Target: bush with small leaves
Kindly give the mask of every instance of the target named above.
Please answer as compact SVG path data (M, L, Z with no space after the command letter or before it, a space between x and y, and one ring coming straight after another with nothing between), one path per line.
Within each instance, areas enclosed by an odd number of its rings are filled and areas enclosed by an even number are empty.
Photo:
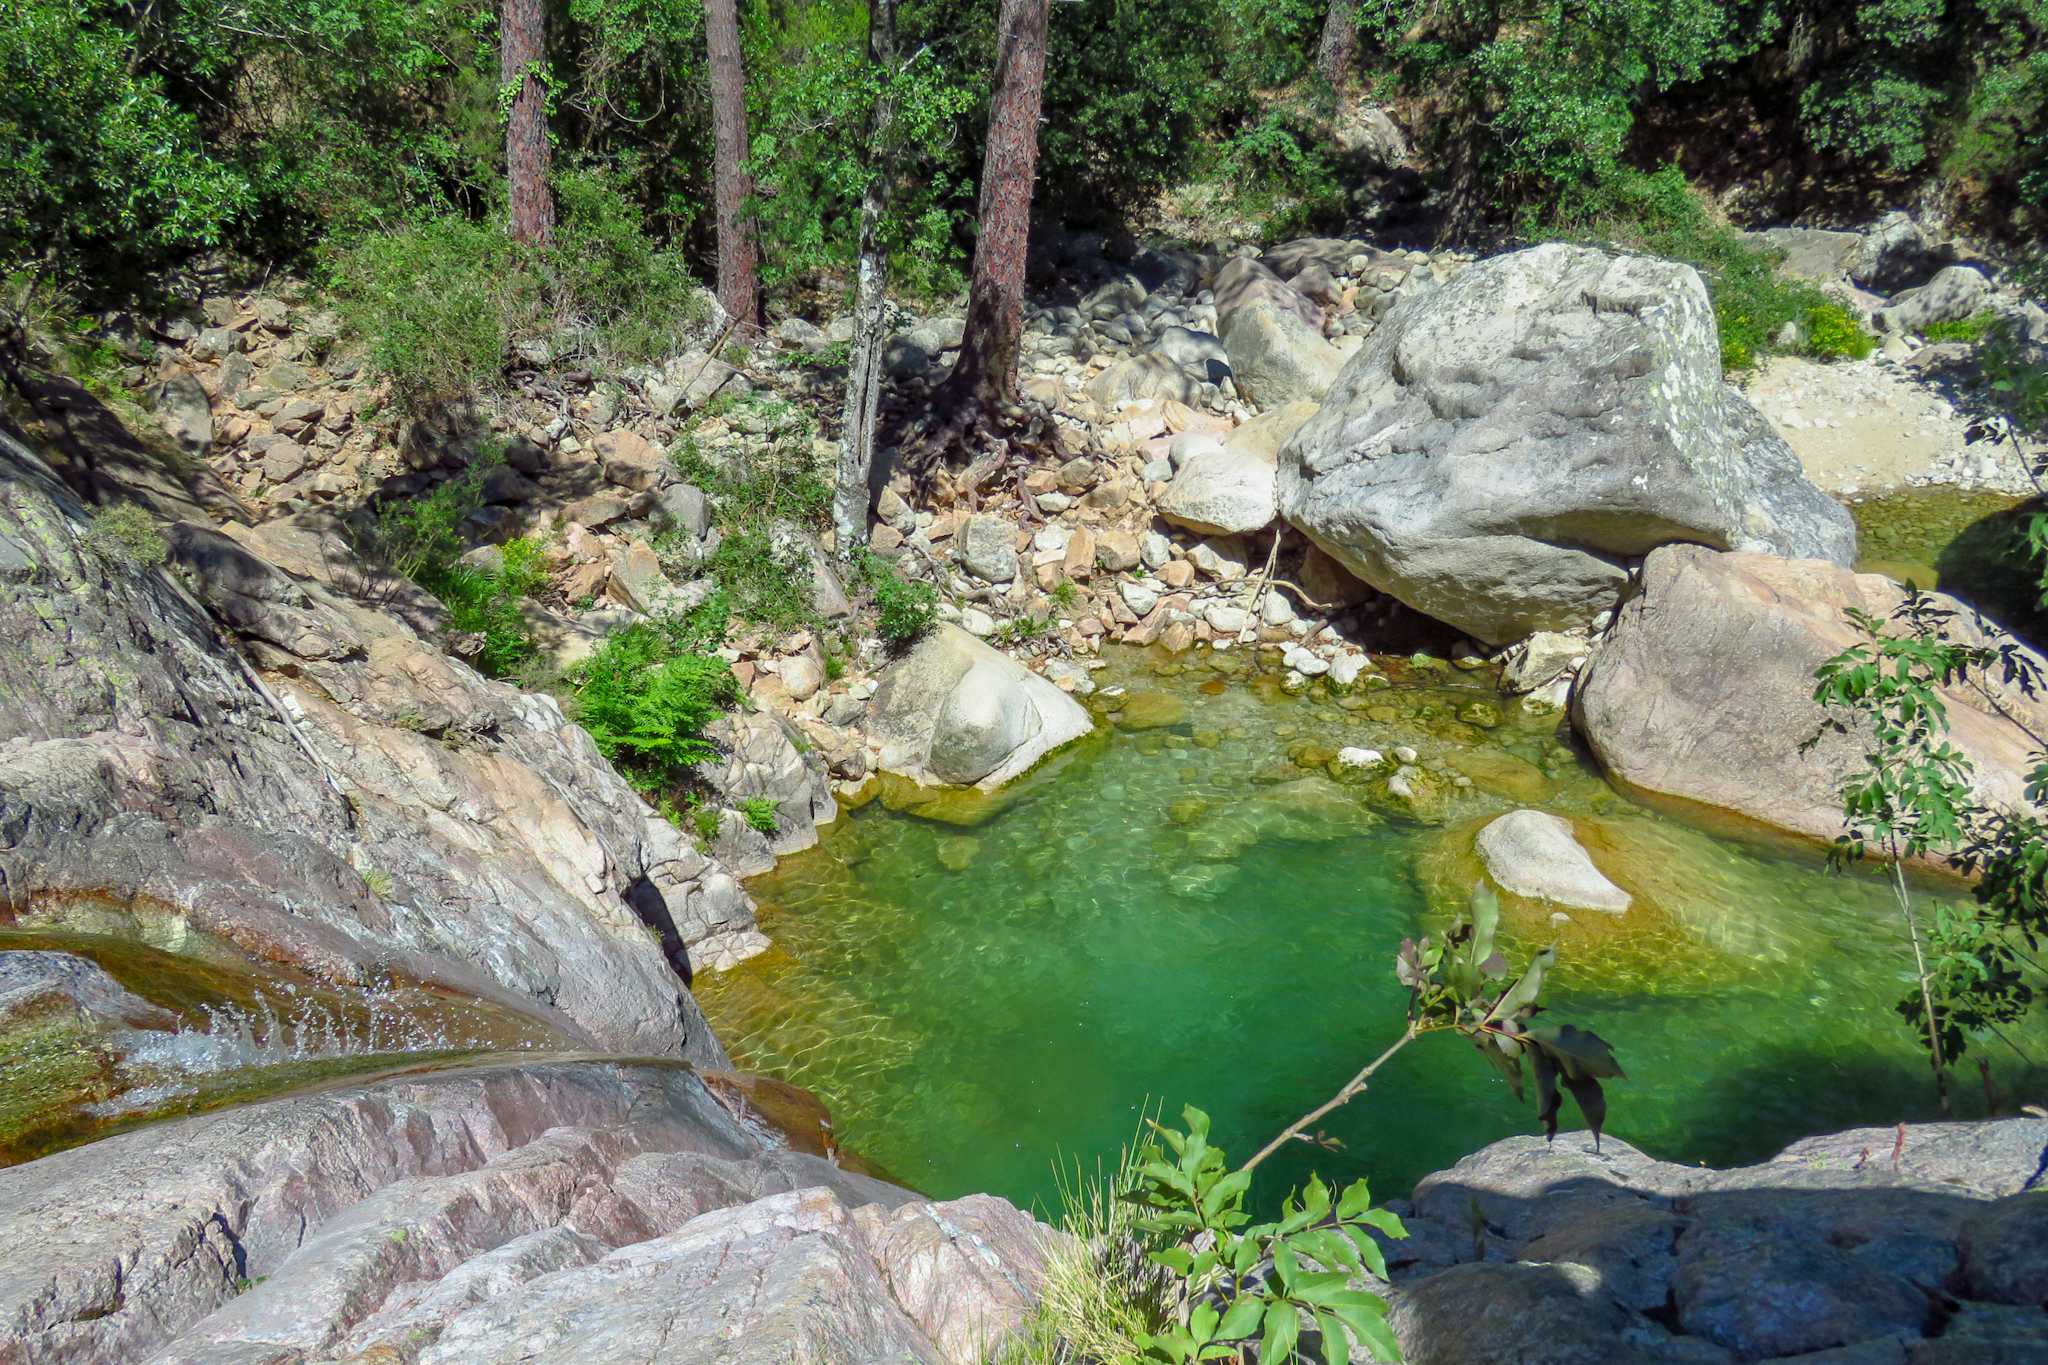
M88 547L103 558L127 568L145 570L163 565L168 555L168 546L153 517L138 504L122 503L97 509L82 539Z
M857 570L873 595L877 613L877 633L890 648L901 649L913 643L930 629L937 617L937 592L931 583L906 579L885 557L863 548L856 560Z

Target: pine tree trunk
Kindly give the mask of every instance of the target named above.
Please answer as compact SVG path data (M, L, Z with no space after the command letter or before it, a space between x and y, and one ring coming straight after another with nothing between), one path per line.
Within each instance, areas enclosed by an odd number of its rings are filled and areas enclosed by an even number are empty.
M506 150L509 198L509 232L516 241L543 246L551 241L555 222L554 207L548 182L550 161L545 89L538 72L545 59L545 15L541 0L503 0L501 11L501 80L509 87L517 84L507 115Z
M717 296L725 312L743 329L759 325L760 318L754 226L746 203L754 190L745 166L749 155L744 76L740 48L736 0L705 0L707 44L714 140L714 192L717 245Z
M946 386L949 400L992 408L1015 403L1030 209L1035 171L1050 0L1001 0L997 66L979 200L979 233L960 358Z
M881 359L886 330L887 247L881 231L890 193L893 162L891 141L895 111L891 84L895 62L895 0L870 0L869 56L881 79L880 91L872 111L869 141L870 179L862 200L854 335L849 367L833 513L838 550L844 555L867 541L879 402Z
M1324 28L1321 35L1316 64L1319 73L1333 88L1347 75L1353 63L1357 45L1357 0L1329 0Z

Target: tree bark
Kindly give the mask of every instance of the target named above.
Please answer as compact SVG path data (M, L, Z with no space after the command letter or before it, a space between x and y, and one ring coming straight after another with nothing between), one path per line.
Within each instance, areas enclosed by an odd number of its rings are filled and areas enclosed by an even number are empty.
M744 329L760 325L756 239L748 204L754 188L745 167L749 154L745 101L745 82L740 47L736 0L705 0L707 45L714 141L714 198L717 244L717 295L722 308Z
M1350 71L1357 49L1357 0L1329 0L1324 28L1321 35L1316 63L1318 72L1333 88Z
M550 162L545 88L539 72L545 57L545 13L541 0L501 0L501 81L514 92L507 112L506 139L510 235L518 242L546 246L552 239L556 216L548 182Z
M881 81L871 115L869 138L870 176L861 207L854 337L849 365L833 513L838 552L845 555L867 542L879 405L881 359L886 330L887 245L881 233L889 198L893 171L892 136L895 112L892 82L895 72L895 0L870 0L869 58Z
M996 407L1015 403L1030 209L1036 162L1050 0L1002 0L999 21L997 67L979 199L979 232L960 357L946 387L950 401Z

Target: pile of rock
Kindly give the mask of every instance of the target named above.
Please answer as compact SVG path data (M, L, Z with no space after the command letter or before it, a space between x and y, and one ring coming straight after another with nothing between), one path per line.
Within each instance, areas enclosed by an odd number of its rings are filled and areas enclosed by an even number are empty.
M1922 1365L2048 1358L2048 1192L2037 1188L2048 1143L2048 1121L2029 1119L1862 1129L1806 1139L1759 1165L1720 1171L1657 1161L1611 1136L1597 1146L1587 1135L1507 1139L1421 1181L1401 1211L1410 1236L1383 1242L1392 1282L1369 1285L1389 1299L1394 1330L1411 1365L1461 1365L1472 1361L1725 1363L1795 1358Z

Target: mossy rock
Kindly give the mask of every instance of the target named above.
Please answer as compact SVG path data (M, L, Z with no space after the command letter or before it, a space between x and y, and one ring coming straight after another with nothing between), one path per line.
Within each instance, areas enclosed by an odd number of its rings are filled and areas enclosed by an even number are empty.
M886 809L953 826L972 827L982 824L1007 807L1021 788L1020 784L986 792L971 788L921 785L910 779L893 773L882 773L878 780L878 798Z
M1536 764L1501 749L1480 747L1455 751L1446 757L1447 765L1469 778L1480 791L1509 800L1519 805L1540 806L1551 798L1555 790L1553 782Z
M1114 720L1120 728L1133 731L1164 729L1182 724L1187 719L1188 705L1185 699L1172 693L1160 691L1143 691L1127 694Z
M1325 768L1333 762L1337 751L1335 747L1323 742L1314 740L1300 740L1289 745L1285 751L1289 760L1297 767L1312 770Z
M1473 700L1459 707L1456 713L1458 719L1465 724L1483 729L1497 729L1503 722L1503 716L1499 708L1491 702L1480 700Z
M936 855L938 862L948 870L957 873L966 871L974 864L980 849L980 840L972 836L954 835L943 837L939 840Z

